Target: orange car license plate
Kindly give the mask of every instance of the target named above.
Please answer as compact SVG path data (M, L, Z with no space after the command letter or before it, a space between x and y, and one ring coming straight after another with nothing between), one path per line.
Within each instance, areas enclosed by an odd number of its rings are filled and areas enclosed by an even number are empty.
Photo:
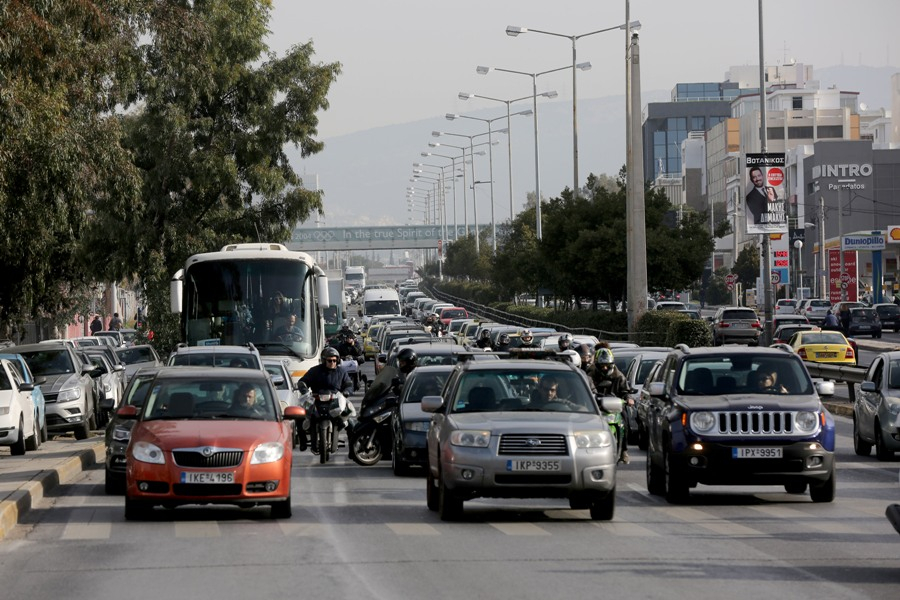
M199 472L181 472L181 483L198 484L227 484L234 483L234 472L215 472L211 473Z

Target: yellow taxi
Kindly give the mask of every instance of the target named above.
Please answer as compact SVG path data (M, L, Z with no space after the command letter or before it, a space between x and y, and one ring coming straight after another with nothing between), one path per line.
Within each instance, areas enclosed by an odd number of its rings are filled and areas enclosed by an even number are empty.
M802 360L811 362L835 364L847 364L852 365L856 364L856 353L854 348L848 340L840 331L797 331L790 340L790 345Z
M362 338L363 349L365 357L368 360L374 359L379 350L376 340L378 333L386 326L383 324L376 324L370 326L364 334Z

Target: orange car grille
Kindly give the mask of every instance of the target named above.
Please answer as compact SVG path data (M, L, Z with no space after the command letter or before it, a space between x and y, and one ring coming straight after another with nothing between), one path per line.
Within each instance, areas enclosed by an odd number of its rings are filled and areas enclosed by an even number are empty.
M234 467L240 465L242 461L244 452L240 450L233 450L215 451L209 455L205 455L199 450L176 450L172 453L176 465L183 467L196 468L221 468Z

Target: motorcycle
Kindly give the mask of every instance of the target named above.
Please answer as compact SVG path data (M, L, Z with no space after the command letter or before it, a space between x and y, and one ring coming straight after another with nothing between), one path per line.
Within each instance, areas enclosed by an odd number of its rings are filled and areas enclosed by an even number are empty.
M364 357L361 356L356 358L349 356L341 356L341 366L348 374L353 383L353 392L359 391L361 385L364 386L367 381L367 377L364 373L360 373L359 364L364 361Z
M398 406L399 399L396 394L394 389L390 389L369 405L363 408L356 424L348 433L349 452L351 459L361 466L371 466L376 464L384 457L389 457L392 450L393 436L391 425L391 416Z
M626 438L628 434L627 409L627 402L622 401L622 411L618 412L607 412L606 415L608 425L612 434L616 441L617 456L619 461L623 460ZM618 400L619 399L610 393L611 383L605 382L598 385L598 395L603 396L614 397Z
M313 453L318 453L322 464L326 463L332 455L336 453L339 445L338 438L339 432L347 427L344 417L350 414L349 404L341 392L329 392L312 395L312 400L307 410L307 418L302 425L305 431L312 436L311 445Z

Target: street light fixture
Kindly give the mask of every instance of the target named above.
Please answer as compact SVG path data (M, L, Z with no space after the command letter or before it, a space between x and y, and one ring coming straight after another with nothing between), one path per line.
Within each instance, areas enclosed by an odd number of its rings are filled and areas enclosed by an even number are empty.
M511 140L511 130L507 137L508 145L508 168L509 190L510 214L510 222L511 224L515 214L514 207L514 201L512 167ZM528 99L531 99L531 95L523 97L509 100L505 100L466 92L460 92L457 97L461 100L468 100L472 98L477 98L490 100L505 103L507 110L507 118L509 121L510 115L510 105L515 102ZM548 98L556 98L559 94L555 91L550 91L539 94L540 96Z
M536 236L538 240L542 240L541 209L540 179L539 136L537 102L537 92L536 83L539 76L568 69L573 67L571 64L566 66L535 73L494 67L480 66L476 68L476 73L484 75L494 71L525 75L532 78L533 90L534 131L535 143L535 164L536 222ZM575 64L573 68L586 70L590 68L590 63Z
M624 30L628 28L632 31L639 30L641 26L639 21L633 21L629 23L577 35L567 35L553 32L508 25L506 32L508 36L515 37L520 34L529 32L543 34L570 39L572 44L573 92L573 152L574 176L573 195L577 198L579 194L578 153L577 126L577 60L576 41L580 38L614 30Z
M431 148L452 148L461 151L461 155L462 163L463 189L464 198L463 199L465 236L469 234L468 218L467 213L467 200L466 191L467 183L465 166L467 161L466 154L467 147L437 142L429 142L428 145ZM483 151L476 151L471 154L468 160L469 164L473 161L475 155L483 156L487 154ZM454 204L454 225L458 228L458 222L456 216L456 207ZM488 141L482 143L474 144L474 147L488 145Z

